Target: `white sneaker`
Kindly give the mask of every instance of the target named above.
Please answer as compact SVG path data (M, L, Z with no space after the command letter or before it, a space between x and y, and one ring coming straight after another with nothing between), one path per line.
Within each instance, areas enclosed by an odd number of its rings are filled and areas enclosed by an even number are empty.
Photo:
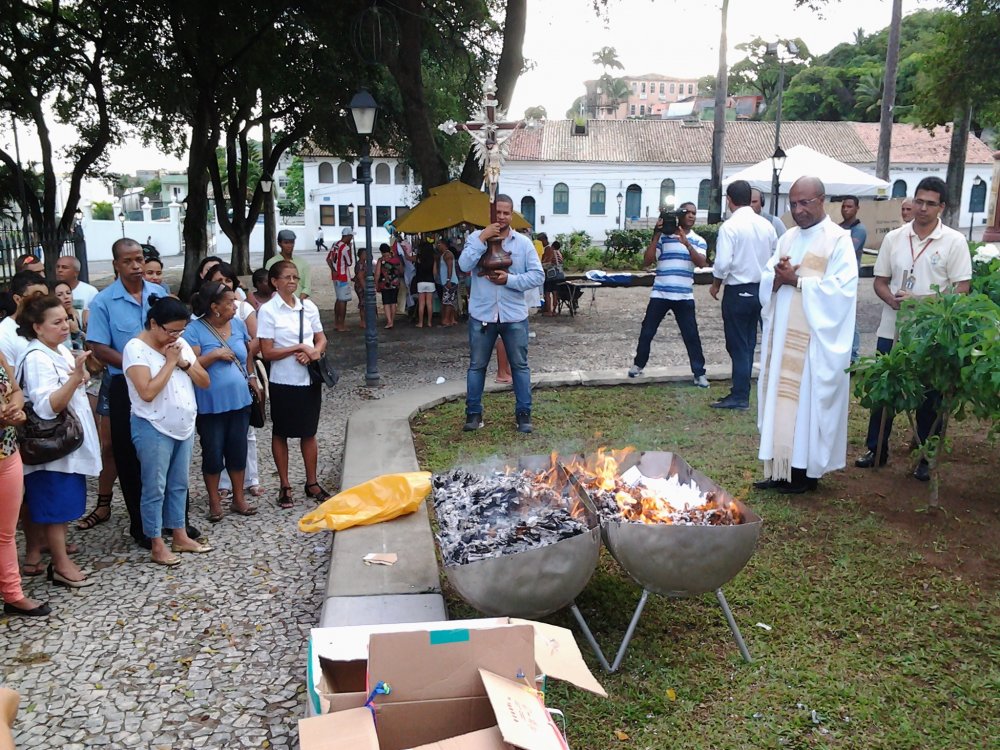
M693 382L694 385L703 388L708 388L710 385L708 380L705 375L703 375L694 377Z
M634 365L628 369L628 377L633 378L641 376L643 373L643 368Z

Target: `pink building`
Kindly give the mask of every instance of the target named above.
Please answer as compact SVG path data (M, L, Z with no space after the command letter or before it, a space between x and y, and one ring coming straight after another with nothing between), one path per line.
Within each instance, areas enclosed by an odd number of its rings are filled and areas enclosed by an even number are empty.
M661 117L666 111L670 103L697 95L698 83L697 78L680 78L656 74L646 74L637 76L624 75L620 77L626 85L622 98L614 98L614 92L604 91L605 85L601 80L585 80L587 116L596 119L625 119L631 117Z

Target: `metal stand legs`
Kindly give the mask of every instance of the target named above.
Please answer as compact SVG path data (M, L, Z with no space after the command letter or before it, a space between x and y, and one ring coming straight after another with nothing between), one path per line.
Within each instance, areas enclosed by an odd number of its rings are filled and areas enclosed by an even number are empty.
M603 669L609 673L616 673L620 667L650 594L648 590L644 589L631 619L623 640L615 657L613 664L609 663L575 602L570 610ZM745 662L752 663L752 658L747 648L721 588L715 591L716 598L722 610L737 646Z

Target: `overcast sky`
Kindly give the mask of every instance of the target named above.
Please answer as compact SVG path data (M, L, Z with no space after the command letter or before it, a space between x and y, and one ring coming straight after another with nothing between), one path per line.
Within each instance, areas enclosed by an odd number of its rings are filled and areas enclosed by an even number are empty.
M614 46L625 68L620 74L658 73L667 75L701 77L717 70L720 23L719 3L675 0L610 0L607 21L593 13L591 0L528 0L529 13L523 54L535 66L519 78L511 108L511 116L520 116L528 106L543 105L552 119L560 119L583 90L583 80L601 75L601 69L592 62L593 52L604 46ZM833 0L823 17L808 10L795 10L793 0L731 0L729 12L729 66L743 56L734 47L757 36L767 39L801 37L814 54L825 52L840 42L852 40L857 27L871 33L889 25L891 3L887 0ZM133 173L138 169L184 169L184 162L134 142L111 152L111 171ZM19 129L22 160L39 159L37 140L25 124ZM903 0L903 14L942 5L939 0ZM75 139L72 129L56 127L52 135L60 146ZM9 128L0 137L13 150Z

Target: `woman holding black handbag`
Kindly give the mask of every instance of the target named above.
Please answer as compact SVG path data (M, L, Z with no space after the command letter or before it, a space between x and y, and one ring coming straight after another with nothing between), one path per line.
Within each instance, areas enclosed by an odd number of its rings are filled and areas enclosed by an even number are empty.
M27 412L33 412L39 419L65 423L62 432L82 433L82 441L73 440L75 447L66 453L58 434L50 442L50 458L40 452L32 459L26 443L22 451L24 459L39 462L25 465L25 496L31 520L43 527L52 559L46 571L49 582L70 588L82 588L94 583L68 555L66 543L67 523L83 516L86 506L86 476L98 476L102 467L99 437L85 388L90 375L85 366L90 352L71 353L66 344L70 334L70 327L65 309L56 296L40 296L27 303L18 318L19 334L31 341L18 362L17 377L24 391Z
M296 266L291 261L279 261L269 268L269 279L276 292L273 298L261 306L258 312L258 337L263 358L272 364L269 373L272 429L272 451L280 481L278 504L281 508L293 508L292 490L288 473L288 438L299 438L306 476L305 494L316 502L324 500L330 495L317 481L318 445L316 435L322 403L322 383L312 379L309 365L324 359L327 341L321 325L317 307L311 300L299 298L296 294L299 278Z
M240 515L249 516L256 514L258 508L248 505L244 491L244 475L247 459L247 437L253 403L261 399L256 373L247 369L251 337L244 323L237 315L237 302L234 292L226 285L216 282L206 282L192 300L192 307L197 318L187 326L183 336L198 358L198 362L209 374L210 386L195 392L198 411L196 422L202 449L202 471L209 498L209 522L216 523L223 518L219 487L220 475L225 468L233 481L233 499L229 510Z

